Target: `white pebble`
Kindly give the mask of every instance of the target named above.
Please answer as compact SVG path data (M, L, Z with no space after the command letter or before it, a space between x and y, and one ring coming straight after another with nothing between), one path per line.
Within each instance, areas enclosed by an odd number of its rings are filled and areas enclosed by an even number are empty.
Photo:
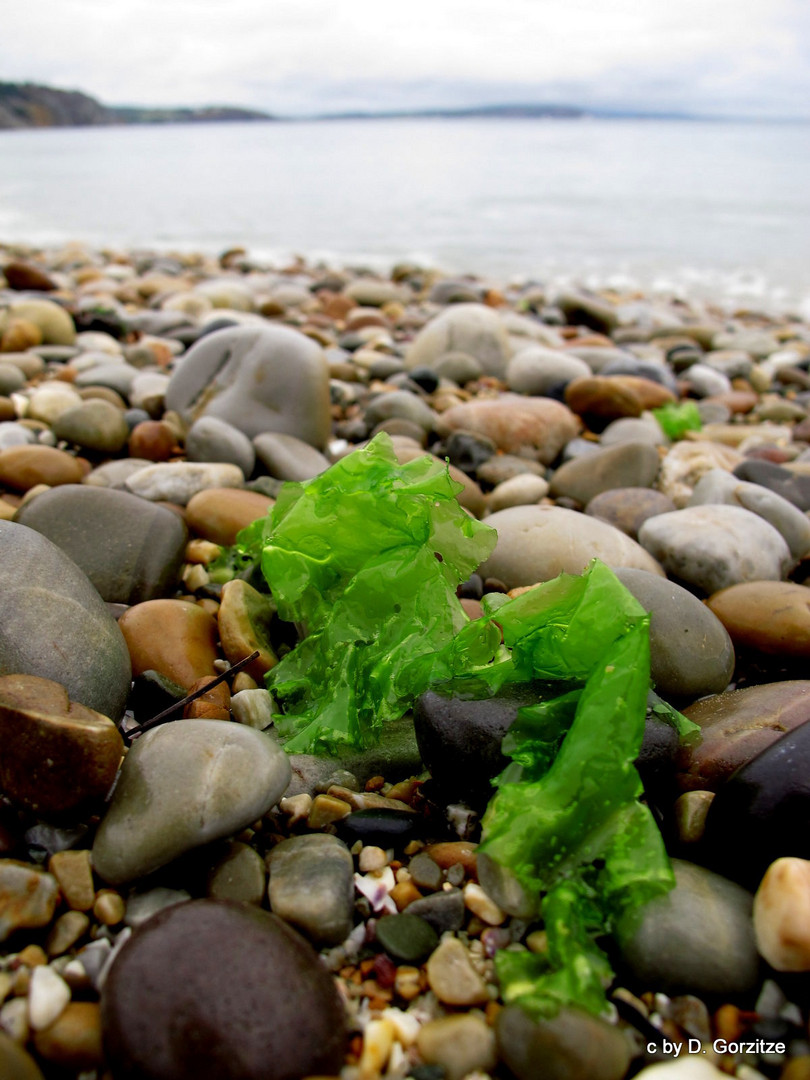
M465 906L483 922L493 926L501 925L506 920L506 914L488 895L481 886L474 882L469 882L463 890Z
M411 1012L405 1012L393 1007L388 1007L382 1013L382 1018L390 1021L394 1028L397 1041L404 1047L408 1048L416 1041L421 1025L419 1019Z
M761 881L754 900L753 917L758 951L775 970L798 972L810 970L810 862L800 858L787 857L778 859L770 865Z
M236 721L258 730L263 730L273 723L274 706L270 694L263 688L241 690L230 698L230 710Z
M381 1075L389 1059L394 1042L395 1028L389 1019L370 1020L366 1026L363 1037L363 1047L359 1062L359 1071L361 1080L372 1080Z
M35 967L32 971L28 997L28 1017L31 1028L35 1031L39 1031L51 1025L61 1015L71 998L71 991L69 986L53 968L44 965Z
M302 820L306 820L312 807L313 801L312 797L307 793L301 793L297 795L289 798L282 798L279 803L279 808L289 819L291 826ZM240 693L250 693L250 691L243 691Z
M23 1044L27 1042L29 1036L28 1005L25 998L12 998L0 1007L0 1027L16 1042Z
M363 847L360 853L358 863L360 871L365 873L382 870L388 865L389 861L387 853L384 849L373 845L369 845Z

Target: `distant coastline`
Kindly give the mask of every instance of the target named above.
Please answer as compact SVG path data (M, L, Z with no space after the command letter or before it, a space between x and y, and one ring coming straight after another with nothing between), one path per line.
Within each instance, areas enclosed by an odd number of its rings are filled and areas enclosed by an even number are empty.
M488 119L599 120L633 120L699 122L726 121L748 123L783 123L808 122L799 118L758 118L743 116L715 116L675 111L586 107L573 104L519 103L486 104L466 107L430 107L413 109L351 110L303 115L284 115L229 105L213 105L194 107L108 106L82 91L60 89L32 83L0 82L0 130L37 128L239 122L326 122L338 120Z

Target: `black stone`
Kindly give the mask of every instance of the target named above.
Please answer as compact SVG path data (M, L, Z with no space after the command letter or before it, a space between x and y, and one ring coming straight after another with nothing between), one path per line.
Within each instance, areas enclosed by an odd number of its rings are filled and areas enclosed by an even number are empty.
M410 812L384 808L354 811L337 824L338 831L350 846L359 838L365 844L371 844L385 847L391 844L406 843L420 833L422 822L418 815Z
M717 793L709 809L701 852L702 860L713 869L751 888L755 888L769 865L777 858L788 856L810 859L810 722L806 722L783 736L733 774Z
M418 367L411 370L409 373L410 380L428 394L433 394L439 385L439 378L435 372L428 368L424 367Z
M465 432L454 432L445 440L438 456L448 458L451 464L470 475L474 475L477 468L493 457L496 451L495 445L490 439Z
M409 963L420 963L430 955L439 944L439 937L433 926L425 919L409 912L381 917L376 924L376 940L391 957Z

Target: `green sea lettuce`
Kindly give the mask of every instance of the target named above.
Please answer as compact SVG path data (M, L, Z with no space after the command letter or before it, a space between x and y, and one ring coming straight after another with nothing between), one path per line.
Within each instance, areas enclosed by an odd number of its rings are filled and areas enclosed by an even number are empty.
M700 431L702 427L702 420L697 406L694 401L671 402L651 411L666 436L673 441L682 439L688 431Z

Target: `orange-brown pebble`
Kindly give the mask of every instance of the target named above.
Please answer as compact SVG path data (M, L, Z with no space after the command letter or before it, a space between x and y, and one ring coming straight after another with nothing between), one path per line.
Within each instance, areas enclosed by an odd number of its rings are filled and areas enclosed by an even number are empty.
M42 343L42 332L34 323L23 319L11 319L0 337L0 352L23 352Z
M464 597L460 601L461 605L468 617L472 620L481 619L483 612L481 602L476 599Z
M67 484L79 484L85 472L80 462L67 452L55 448L42 445L18 445L0 451L0 484L7 486L16 491L26 491L38 484L46 484L52 487Z
M12 421L16 419L16 411L13 400L11 398L4 396L0 396L0 421Z
M129 455L134 458L141 458L155 462L167 461L177 450L175 435L171 427L163 421L149 420L138 424L133 428L128 441Z
M93 907L93 915L105 926L116 926L123 920L125 913L125 902L119 893L110 889L103 889L98 892Z
M597 417L601 420L609 420L624 417L639 417L643 411L676 401L675 395L668 389L660 384L638 376L615 375L611 376L585 376L572 380L565 389L565 401L571 410L581 416Z
M393 888L390 893L391 898L396 905L398 911L403 911L412 903L418 900L422 899L422 894L413 882L409 880L397 883Z
M461 864L469 876L475 877L477 873L476 852L477 844L467 841L449 841L429 845L425 848L426 852L441 869L448 869L455 864Z
M155 599L132 606L121 617L118 623L128 647L132 663L133 675L137 676L148 670L154 670L187 689L205 675L214 675L214 662L218 657L216 620L196 604L174 599Z
M736 584L715 593L708 599L707 605L725 627L737 648L741 647L772 655L781 655L799 658L810 658L810 588L796 583L769 581L756 581Z
M244 668L258 682L278 662L270 640L271 627L276 609L271 600L243 580L236 579L226 583L222 588L218 617L218 630L223 651L231 664L236 664L258 650L259 655Z
M243 489L229 488L210 488L196 494L189 500L185 513L186 520L191 530L200 537L224 546L232 545L239 531L266 515L274 500L263 494Z
M387 797L401 801L411 806L422 785L422 781L412 778L400 782L392 786L387 793Z
M396 969L394 987L397 994L406 1001L414 1000L426 987L426 979L421 971L415 967L404 965Z
M185 707L183 717L188 719L201 718L230 720L230 690L225 682L220 682ZM189 688L189 693L193 693L214 682L215 676L205 676Z
M729 1042L738 1040L742 1033L744 1026L739 1008L732 1004L724 1004L717 1009L714 1018L714 1029L717 1036Z
M356 302L349 297L342 294L332 294L326 298L322 298L322 309L324 314L335 320L344 319L351 310L356 306Z
M70 1002L55 1022L44 1029L34 1034L33 1041L36 1052L49 1063L71 1070L71 1076L79 1071L87 1071L99 1068L103 1066L102 1035L100 1005L94 1002Z
M707 402L723 405L733 414L747 414L758 404L759 396L752 390L747 390L733 390L706 398Z
M17 962L30 968L47 965L48 961L47 954L39 945L31 944L22 949L17 955Z
M95 896L90 855L90 851L86 849L60 851L53 854L49 861L48 870L56 878L65 901L69 908L80 911L86 911L93 907Z
M381 791L385 783L385 780L383 776L377 775L368 779L365 784L365 791L370 792L376 792Z

